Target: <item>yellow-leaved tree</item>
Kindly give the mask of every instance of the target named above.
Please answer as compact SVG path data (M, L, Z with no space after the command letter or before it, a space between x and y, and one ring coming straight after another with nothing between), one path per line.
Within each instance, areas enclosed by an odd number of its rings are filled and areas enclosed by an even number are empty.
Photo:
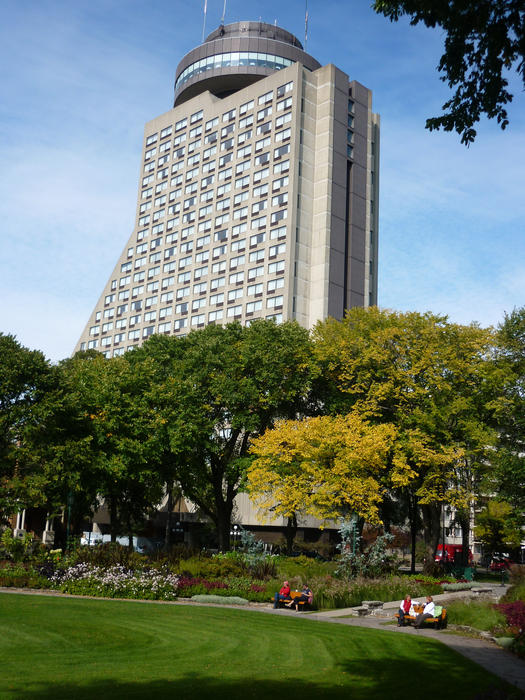
M464 555L468 550L471 506L489 463L497 435L492 427L494 406L498 403L499 379L490 360L494 337L490 330L472 324L467 326L451 323L447 318L429 313L403 313L370 307L349 309L341 322L331 318L316 325L313 333L314 348L325 384L324 411L337 415L356 410L373 425L395 425L397 432L396 443L417 476L408 487L392 494L391 503L404 508L411 525L412 547L412 568L415 564L415 537L420 528L421 515L428 562L432 564L441 532L441 516L445 505L455 508L456 518L461 524Z
M364 420L356 411L343 416L324 416L295 420L278 421L274 427L253 440L251 451L256 457L247 473L247 489L263 511L287 518L299 513L308 514L323 520L330 520L354 512L370 523L380 524L379 507L386 486L399 487L407 485L415 475L402 454L396 450L396 429L390 424L373 425Z

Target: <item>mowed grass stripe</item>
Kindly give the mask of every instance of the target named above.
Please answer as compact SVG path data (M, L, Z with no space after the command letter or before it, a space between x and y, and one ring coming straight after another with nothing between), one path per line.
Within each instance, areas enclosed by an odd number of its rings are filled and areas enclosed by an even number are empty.
M444 698L442 682L465 700L499 683L494 677L439 643L406 635L239 610L186 606L181 606L0 594L0 698L52 698L56 699L149 698L158 694L170 698L281 698L347 698L369 700L382 697L407 700L413 698Z

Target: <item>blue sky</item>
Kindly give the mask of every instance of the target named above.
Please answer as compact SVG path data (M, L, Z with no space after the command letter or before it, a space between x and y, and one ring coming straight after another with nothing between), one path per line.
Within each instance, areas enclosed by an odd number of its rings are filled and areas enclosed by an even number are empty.
M40 349L54 361L69 356L133 228L144 122L172 108L175 69L182 56L201 41L204 0L126 0L3 0L0 33L1 48L0 152L2 156L0 214L0 332L14 334L24 346ZM370 10L370 0L308 0L310 20L307 50L323 64L331 62L374 91L374 110L381 114L379 302L385 308L446 313L453 322L495 325L516 306L525 305L525 97L517 80L513 79L515 99L510 108L511 125L503 133L495 122L482 122L475 145L465 149L457 135L425 131L425 117L436 116L450 93L436 71L444 39L439 31L410 27L406 21L394 24ZM226 21L251 20L275 21L304 40L304 0L227 0ZM208 0L207 34L219 24L224 0Z

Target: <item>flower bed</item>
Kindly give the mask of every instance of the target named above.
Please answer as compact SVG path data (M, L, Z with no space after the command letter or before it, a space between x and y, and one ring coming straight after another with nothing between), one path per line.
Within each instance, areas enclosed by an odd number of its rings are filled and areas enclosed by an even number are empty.
M122 565L117 565L104 569L85 563L79 563L74 566L57 570L52 576L50 580L52 587L66 593L115 598L131 598L153 600L173 600L177 598L177 590L179 577L170 573L153 570L134 571L126 568Z

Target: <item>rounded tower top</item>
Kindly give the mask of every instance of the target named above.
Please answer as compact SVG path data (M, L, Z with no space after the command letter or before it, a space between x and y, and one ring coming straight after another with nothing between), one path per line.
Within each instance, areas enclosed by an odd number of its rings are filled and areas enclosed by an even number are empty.
M174 107L195 96L209 90L213 94L219 97L224 97L243 88L272 73L300 61L308 70L315 70L320 67L320 63L304 51L301 42L291 33L277 26L261 22L238 22L220 26L205 38L204 43L189 52L179 63L176 73Z
M287 43L297 47L303 49L301 42L292 34L276 25L260 22L237 22L226 25L221 25L206 37L205 42L213 41L217 39L236 37L263 37Z

